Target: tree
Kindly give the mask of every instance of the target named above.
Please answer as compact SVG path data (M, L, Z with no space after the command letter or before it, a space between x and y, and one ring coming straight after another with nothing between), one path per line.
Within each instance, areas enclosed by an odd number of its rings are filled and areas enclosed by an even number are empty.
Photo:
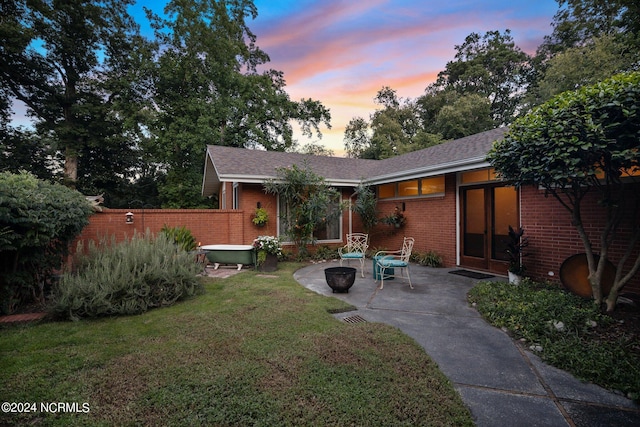
M472 33L466 37L463 44L455 46L456 51L455 60L447 63L444 71L439 73L436 86L442 88L449 88L462 95L477 94L490 100L492 118L497 126L511 123L518 112L521 100L525 92L531 77L530 57L515 45L508 29L502 34L497 31L489 31L482 36L476 33Z
M527 98L527 105L534 106L543 103L553 96L566 90L574 90L584 85L590 85L619 73L635 70L640 62L640 4L634 0L558 0L560 7L554 18L552 34L545 37L544 42L538 47L534 62L535 74Z
M54 147L64 154L64 176L68 184L75 187L78 179L79 163L89 147L111 147L120 159L126 159L133 143L124 137L125 129L122 116L114 109L118 98L124 97L128 92L117 91L123 84L115 84L114 80L133 73L134 45L141 42L137 26L127 12L127 8L134 0L106 0L99 2L80 0L61 2L46 0L30 1L18 0L0 3L0 13L3 17L0 23L0 80L5 101L17 100L25 104L29 115L34 118L36 130L42 140L55 143ZM127 163L122 169L111 169L109 174L124 174L131 164Z
M52 170L55 166L54 157L55 153L50 146L44 143L35 132L20 128L13 128L5 124L0 124L0 171L7 172L18 173L28 168L28 171L40 179L50 179L52 176Z
M331 157L335 154L333 150L329 149L318 142L314 141L305 144L301 146L297 143L294 143L288 151L292 152L296 152L304 154L320 156L326 156Z
M489 130L495 127L494 122L491 117L491 107L488 99L477 94L470 94L468 95L460 96L451 104L443 106L439 111L433 124L433 129L438 133L446 140L455 139Z
M162 187L165 197L164 206L181 207L201 206L204 201L196 195L202 179L202 160L207 144L212 144L283 151L294 145L291 121L297 121L304 135L320 135L320 125L330 126L330 112L318 101L303 99L298 102L292 101L284 90L285 82L282 72L270 69L259 72L269 61L268 55L256 46L256 38L247 25L247 20L257 17L257 9L251 0L201 0L179 1L175 0L168 3L165 9L166 19L152 15L158 43L154 98L155 116L150 129L156 138L149 141L147 146L168 169L167 181ZM184 195L186 189L193 189L192 194Z
M308 253L306 245L314 243L314 232L320 226L325 224L341 214L342 204L336 204L340 197L340 193L336 189L329 187L324 178L316 174L306 164L301 168L293 164L290 168L277 168L277 178L265 181L265 192L278 195L282 207L280 212L281 226L285 233L296 245L299 257L302 258Z
M595 303L603 303L602 278L610 250L616 239L623 238L627 248L618 262L613 286L605 300L608 312L614 309L619 292L640 269L640 227L639 219L640 195L637 177L640 167L640 72L619 75L594 85L559 95L515 122L503 140L495 144L488 157L500 177L518 186L531 184L539 186L556 199L571 215L573 224L584 246L589 268L589 278ZM583 221L582 202L589 192L596 192L605 212L606 220L598 239L591 239ZM630 233L622 236L618 235L623 213L631 211ZM598 246L600 258L597 263L594 253Z
M552 34L545 37L543 44L539 47L537 55L548 59L558 53L570 48L583 46L593 40L606 35L619 37L637 45L639 41L636 36L640 30L640 6L636 0L557 0L560 7L554 18L552 25L554 29Z
M370 159L383 159L421 149L441 142L440 136L425 131L417 103L410 99L399 99L395 90L385 86L379 91L374 99L376 103L382 107L371 114L369 122L360 117L353 118L348 124L345 130L345 148L349 156Z
M345 128L344 140L345 144L345 150L348 157L355 158L377 158L375 157L370 157L367 152L371 144L371 138L368 121L361 117L354 117L349 122Z
M583 86L596 83L621 72L630 70L634 61L628 46L622 44L612 36L606 35L594 39L585 45L572 47L558 53L546 62L544 68L544 75L538 80L537 84L528 97L533 105L543 102L564 91L573 90Z

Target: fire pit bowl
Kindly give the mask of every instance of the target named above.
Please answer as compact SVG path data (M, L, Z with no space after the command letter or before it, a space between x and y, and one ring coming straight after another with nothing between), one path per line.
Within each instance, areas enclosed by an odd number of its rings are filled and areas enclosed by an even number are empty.
M334 293L337 292L348 292L349 288L354 284L357 268L345 267L332 267L324 270L327 283Z

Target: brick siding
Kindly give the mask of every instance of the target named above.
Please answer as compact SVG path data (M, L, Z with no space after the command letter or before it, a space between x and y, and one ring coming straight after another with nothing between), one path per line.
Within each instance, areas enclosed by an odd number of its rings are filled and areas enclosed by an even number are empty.
M203 244L250 244L257 235L277 235L277 200L274 195L266 194L261 184L244 184L239 187L240 210L207 210L133 209L134 224L125 224L125 214L130 210L114 209L93 215L79 239L85 241L113 235L120 241L146 229L156 234L165 224L169 226L184 226L190 230L197 241ZM404 235L416 238L414 252L436 251L443 259L445 267L456 267L456 174L447 174L446 179L446 190L444 196L437 197L379 201L378 208L380 216L389 215L404 202L407 224L402 228L396 229L380 223L370 234L370 249L400 249ZM559 282L559 270L563 261L571 255L585 251L567 212L554 198L544 198L544 193L531 187L521 190L521 221L529 238L531 255L525 259L528 274L538 279L548 279ZM584 209L585 227L593 239L601 229L603 211L593 196L587 199ZM353 233L363 231L359 216L345 211L343 218L343 236L349 232L349 216ZM258 203L269 212L269 222L263 227L255 226L251 221ZM640 292L640 277L635 277L624 291ZM622 254L623 246L613 246L610 258L615 263ZM347 200L352 194L351 189L343 189L342 200ZM231 206L232 187L229 183L227 206ZM629 232L628 226L620 230L621 235ZM597 237L593 242L597 251Z

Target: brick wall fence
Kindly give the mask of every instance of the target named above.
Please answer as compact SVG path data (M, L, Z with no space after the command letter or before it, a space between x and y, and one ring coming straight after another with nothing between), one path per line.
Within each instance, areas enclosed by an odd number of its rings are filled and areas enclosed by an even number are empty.
M102 212L96 213L90 217L90 223L83 231L78 240L85 242L92 240L97 241L105 237L115 236L116 241L120 242L136 233L143 233L148 229L152 234L160 231L164 225L171 227L179 227L184 226L190 230L197 241L203 244L251 244L252 240L245 239L245 230L251 226L250 222L244 220L244 211L229 210L195 209L191 210L157 209L109 209ZM126 223L126 215L129 212L133 213L133 224Z

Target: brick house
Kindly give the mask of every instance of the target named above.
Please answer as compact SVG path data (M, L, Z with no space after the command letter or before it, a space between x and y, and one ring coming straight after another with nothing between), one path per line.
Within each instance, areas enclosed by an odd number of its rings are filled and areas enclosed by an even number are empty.
M380 224L371 233L371 248L398 248L404 235L416 238L414 252L437 251L447 267L459 266L506 275L507 264L504 252L508 226L523 226L530 241L529 255L525 260L528 273L536 278L558 280L559 268L565 259L584 250L567 212L555 199L545 197L544 192L534 187L517 189L497 179L485 157L494 142L502 138L507 129L499 128L384 160L369 160L305 155L297 153L268 152L219 146L207 146L203 185L203 195L219 195L221 209L243 211L248 223L257 206L267 209L271 219L264 229L249 229L245 241L258 234L283 235L278 218L280 209L278 197L264 193L262 184L265 179L276 177L276 168L305 165L340 191L343 201L353 201L355 188L362 182L375 188L380 216L391 214L397 207L407 219L406 225L399 229ZM333 246L344 244L345 233L363 231L358 216L350 211L344 211L342 218L318 233L318 244ZM588 230L596 234L601 226L599 206L594 198L585 207ZM640 289L637 279L626 288ZM621 257L622 247L611 258Z

